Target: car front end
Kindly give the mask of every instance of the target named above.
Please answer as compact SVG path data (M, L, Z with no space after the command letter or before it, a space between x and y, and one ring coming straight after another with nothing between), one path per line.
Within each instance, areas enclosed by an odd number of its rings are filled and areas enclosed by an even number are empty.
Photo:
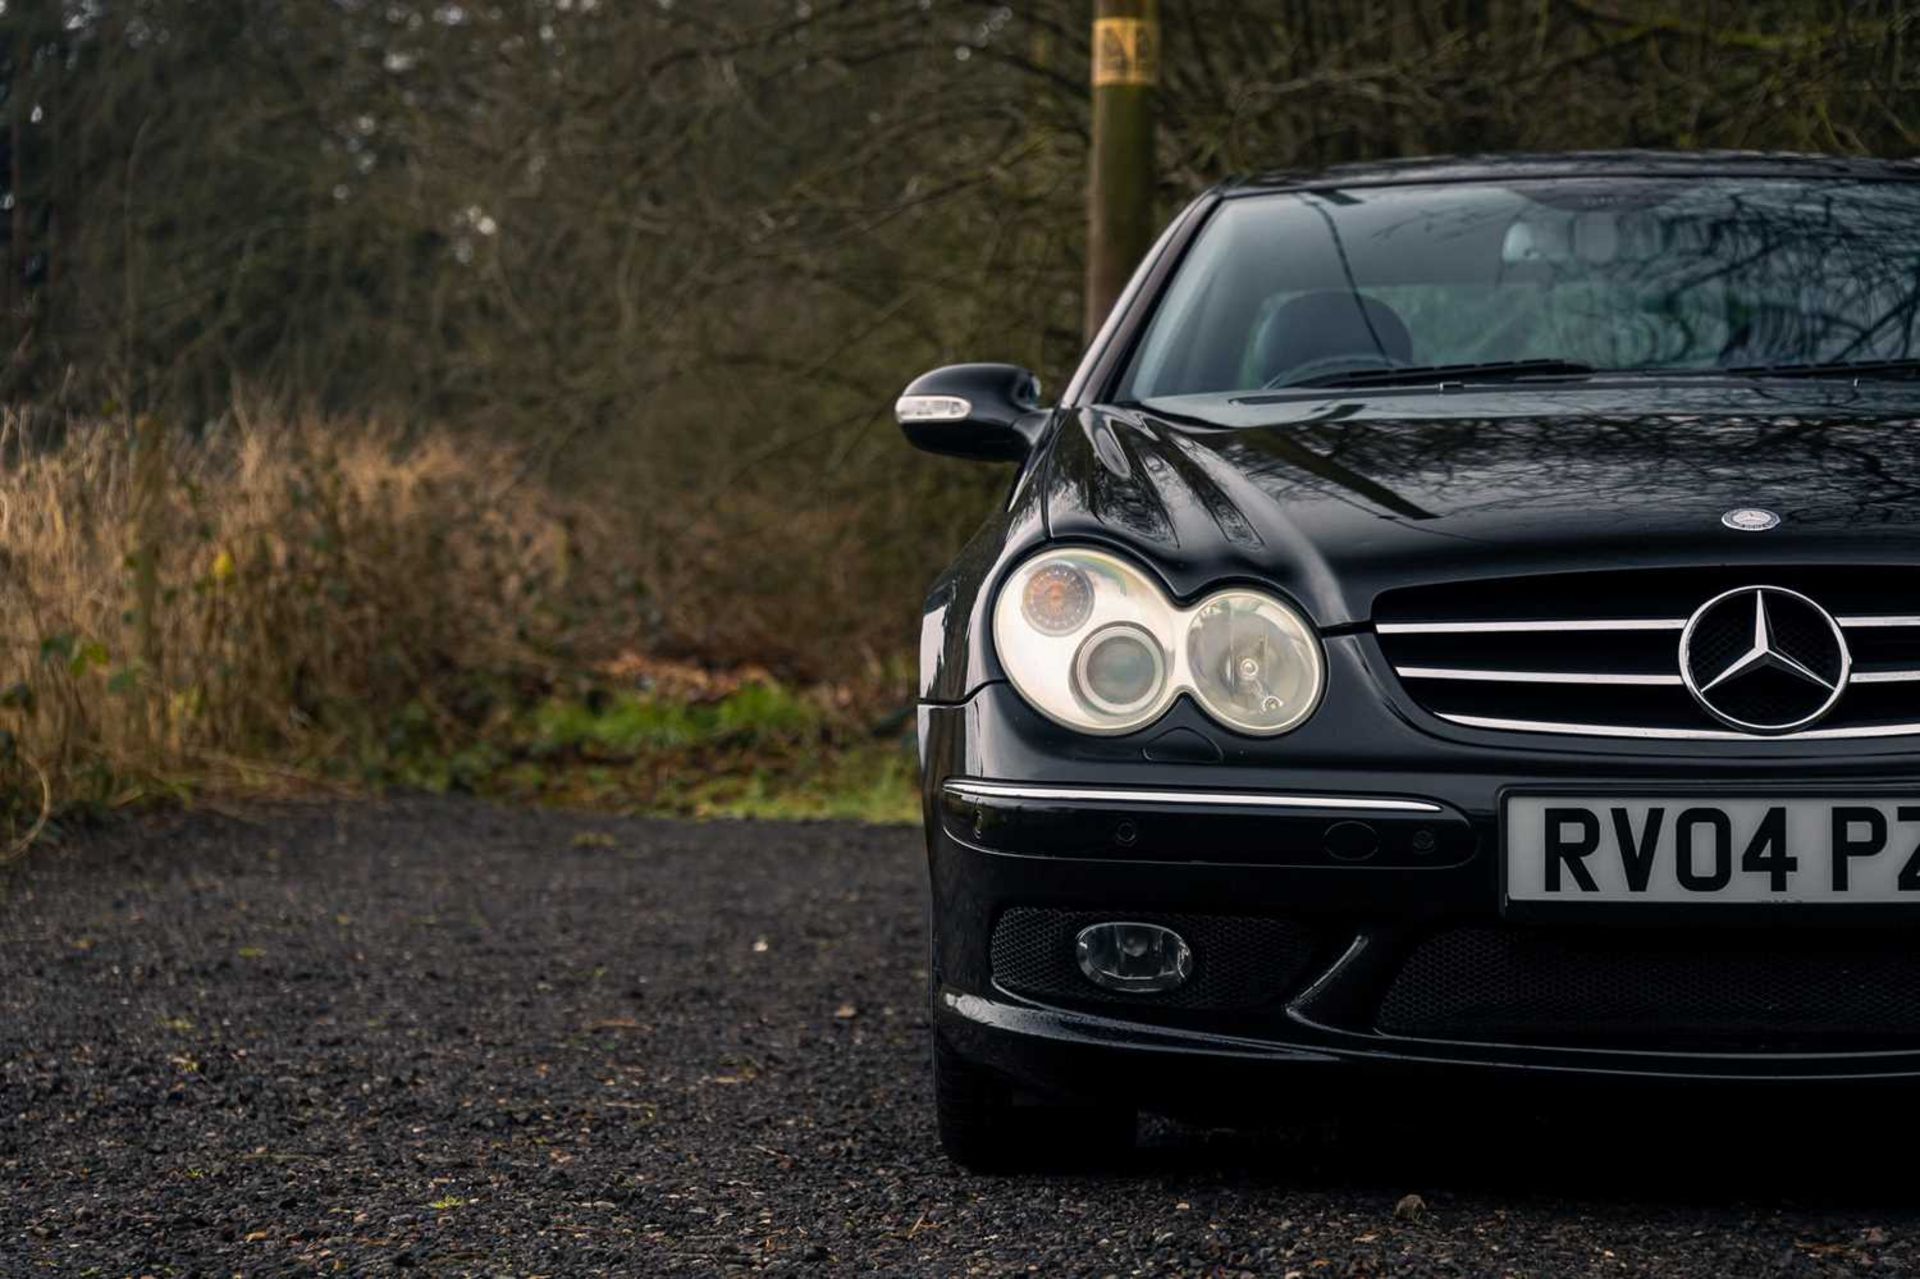
M1876 276L1847 289L1848 331L1898 335L1837 356L1792 309L1824 315L1807 293L1761 280L1701 318L1685 310L1734 247L1701 231L1729 205L1686 206L1669 183L1718 184L1742 213L1777 196L1771 234L1839 183L1880 211L1920 193L1904 170L1832 173L1806 162L1606 157L1301 180L1203 198L1169 229L1058 407L1040 410L1024 383L992 423L1023 466L1006 503L935 586L923 624L920 732L932 890L930 975L943 1138L964 1162L1007 1163L1047 1142L1115 1140L1135 1107L1230 1117L1267 1102L1304 1114L1323 1085L1386 1073L1763 1084L1901 1081L1920 1069L1920 500L1920 399L1904 365L1920 245L1896 262L1907 311ZM1626 305L1602 346L1668 342L1674 315L1707 356L1597 364L1497 338L1490 297L1578 337L1604 289L1642 288L1659 267L1660 305ZM1253 250L1229 237L1236 200L1272 235L1280 206L1336 229L1328 281L1262 276ZM992 403L977 365L967 377L922 379L904 397ZM1416 250L1380 246L1389 230L1448 213L1450 232ZM1493 282L1432 261L1437 245L1497 267Z

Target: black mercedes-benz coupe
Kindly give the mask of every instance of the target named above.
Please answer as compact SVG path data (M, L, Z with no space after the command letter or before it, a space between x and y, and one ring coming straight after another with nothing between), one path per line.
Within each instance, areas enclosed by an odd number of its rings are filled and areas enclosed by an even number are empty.
M1056 404L1022 368L975 363L930 372L905 389L896 414L919 448L1019 465L1007 499L931 591L923 619L919 726L932 892L930 971L939 1133L961 1162L992 1167L1130 1142L1137 1108L1225 1111L1254 1098L1310 1112L1324 1084L1418 1069L1500 1081L1526 1076L1831 1086L1920 1075L1920 164L1798 156L1617 153L1402 163L1236 181L1193 201L1162 234Z

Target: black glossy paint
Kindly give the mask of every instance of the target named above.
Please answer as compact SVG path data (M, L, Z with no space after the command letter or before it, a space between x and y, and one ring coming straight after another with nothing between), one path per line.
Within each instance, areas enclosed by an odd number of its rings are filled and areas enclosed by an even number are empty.
M1107 543L1151 563L1181 597L1228 577L1258 580L1287 592L1324 629L1366 621L1375 594L1390 587L1536 572L1734 562L1914 561L1920 550L1920 402L1910 387L1615 379L1543 390L1512 388L1474 393L1373 393L1364 397L1261 397L1270 403L1193 396L1179 414L1142 409L1082 409L1051 437L1045 467L1046 519L1053 538ZM1727 529L1719 519L1730 508L1753 505L1778 511L1783 527L1761 536Z
M926 373L905 388L901 396L953 396L971 405L970 416L959 420L902 420L902 428L910 443L927 452L980 460L1025 461L1050 419L1039 407L1040 386L1034 373L1013 364L975 363L948 366Z
M1467 390L1434 387L1187 397L1134 406L1102 403L1168 274L1213 205L1242 189L1486 178L1487 163L1452 162L1266 178L1201 199L1169 227L1022 462L1008 500L933 587L923 621L920 732L934 909L931 980L936 1024L962 1051L1043 1091L1095 1091L1097 1078L1145 1096L1140 1061L1186 1088L1314 1065L1451 1067L1719 1079L1832 1079L1920 1075L1920 1044L1878 1051L1706 1052L1584 1045L1417 1042L1378 1034L1366 1015L1407 948L1427 930L1462 923L1500 925L1497 811L1506 788L1686 785L1776 794L1803 784L1920 791L1920 744L1910 739L1697 741L1579 739L1467 729L1438 721L1410 702L1389 672L1370 626L1375 597L1394 587L1589 569L1750 566L1759 581L1771 565L1920 564L1920 384L1627 376ZM1002 678L986 624L997 582L1020 559L1058 540L1099 544L1136 558L1184 601L1226 581L1252 582L1289 596L1321 631L1328 664L1326 699L1312 720L1281 738L1251 739L1222 729L1183 698L1152 726L1115 738L1072 735L1032 712ZM1036 1004L993 987L986 948L997 913L1006 906L1310 916L1341 939L1275 1007L1226 1017ZM1441 805L1445 855L1421 865L1403 855L1400 819L1371 817L1390 853L1350 861L1325 855L1332 828L1352 813L1305 811L1269 821L1223 812L1174 813L1113 803L963 803L944 792L949 778L1103 786L1425 798ZM1616 156L1525 160L1526 176L1619 172L1808 173L1916 181L1912 164L1767 158ZM1649 912L1626 922L1711 936L1719 929L1773 929L1785 950L1816 945L1821 928L1912 928L1920 907L1836 911ZM1781 527L1759 535L1724 528L1721 514L1760 505L1783 515ZM1573 930L1620 926L1619 914L1566 923Z

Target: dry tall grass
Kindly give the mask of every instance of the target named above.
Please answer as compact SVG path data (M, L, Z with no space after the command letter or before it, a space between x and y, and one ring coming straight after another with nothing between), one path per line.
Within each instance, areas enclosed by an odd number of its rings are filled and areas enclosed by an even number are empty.
M523 475L516 454L463 437L405 438L391 430L308 419L264 425L241 420L200 438L101 423L73 425L57 447L31 446L5 421L0 490L0 783L12 797L13 838L21 837L49 800L111 803L215 779L222 788L280 785L287 777L350 777L395 733L457 736L486 714L482 683L534 676L569 625L570 571L578 561L581 514Z

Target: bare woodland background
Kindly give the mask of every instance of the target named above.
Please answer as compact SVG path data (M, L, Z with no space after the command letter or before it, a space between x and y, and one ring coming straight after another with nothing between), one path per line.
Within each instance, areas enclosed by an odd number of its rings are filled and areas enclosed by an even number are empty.
M468 0L6 0L5 400L9 406L5 584L38 620L13 624L22 683L9 695L40 761L65 752L45 723L59 696L95 726L114 718L85 681L145 686L151 694L115 734L201 752L337 749L345 734L311 690L329 680L361 707L417 689L474 647L526 642L586 641L721 665L751 660L791 679L898 678L923 585L998 497L1004 474L910 454L889 420L890 399L913 373L952 359L1011 359L1059 386L1079 353L1087 115L1089 0ZM1160 214L1229 173L1420 153L1631 146L1919 153L1914 7L1889 0L1161 0ZM173 463L164 503L102 479L134 474L140 421ZM363 525L417 559L391 584L340 543ZM366 615L356 655L299 652L299 626L348 627ZM235 675L236 654L281 639L295 650L267 675ZM449 545L474 576L429 582ZM454 440L430 465L388 460ZM396 636L377 617L391 608L414 620ZM49 660L69 689L34 684ZM438 502L442 524L407 522ZM221 501L244 488L252 515Z

